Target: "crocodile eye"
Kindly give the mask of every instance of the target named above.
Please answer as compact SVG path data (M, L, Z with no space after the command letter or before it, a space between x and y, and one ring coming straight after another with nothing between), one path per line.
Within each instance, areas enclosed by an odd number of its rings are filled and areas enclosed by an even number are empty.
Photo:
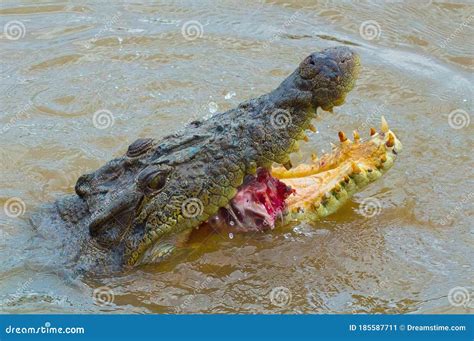
M159 190L164 187L167 178L167 174L159 173L157 173L150 181L148 184L148 187L154 191Z
M138 186L145 194L150 194L155 193L162 189L165 185L170 171L167 169L162 169L154 167L148 167L141 171L137 178Z

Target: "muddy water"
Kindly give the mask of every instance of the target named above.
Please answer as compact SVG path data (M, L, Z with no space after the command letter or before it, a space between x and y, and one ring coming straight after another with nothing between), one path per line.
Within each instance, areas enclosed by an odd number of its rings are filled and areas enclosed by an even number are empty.
M224 3L180 1L168 4L87 1L81 6L61 2L5 1L1 9L1 86L0 143L1 152L0 203L7 208L0 211L0 291L1 311L19 313L41 312L236 313L345 313L472 312L473 302L462 296L473 289L473 126L472 120L474 6L465 3L447 4L436 1L390 1L385 5L326 4L303 1L269 3L230 1ZM77 177L125 151L128 144L140 137L161 137L191 120L233 107L240 102L273 89L310 52L332 45L349 45L359 52L364 66L357 87L334 114L323 113L316 123L319 129L295 159L305 160L311 151L329 150L338 130L369 129L383 113L405 146L397 164L384 178L357 195L340 213L313 226L305 225L253 237L214 235L202 243L195 243L192 255L159 266L143 268L117 276L66 281L62 272L47 265L49 260L58 256L59 250L48 248L48 239L38 240L28 222L28 217L56 197L72 193ZM458 295L448 295L455 287Z

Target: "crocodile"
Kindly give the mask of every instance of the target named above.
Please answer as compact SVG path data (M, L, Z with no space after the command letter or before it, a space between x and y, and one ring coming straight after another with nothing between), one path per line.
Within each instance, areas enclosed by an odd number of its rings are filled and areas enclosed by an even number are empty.
M328 111L344 103L346 96L354 86L360 70L360 57L348 47L332 47L310 54L299 65L276 89L257 98L251 99L226 112L215 114L207 119L195 120L179 131L161 139L141 138L131 144L125 154L110 161L96 171L80 176L75 186L75 194L60 198L30 220L44 238L57 241L63 265L82 271L116 271L140 265L160 262L176 252L193 230L203 225L213 225L218 217L235 212L228 209L241 193L248 193L260 180L283 190L273 197L278 205L270 215L254 221L254 230L265 230L264 225L273 229L276 217L284 216L288 219L320 218L335 211L344 201L334 202L340 196L349 196L383 171L390 163L387 154L376 148L377 162L369 166L363 162L376 158L366 150L370 146L390 146L395 152L395 135L385 129L367 141L349 143L346 137L341 149L310 165L301 165L292 169L290 154L299 149L299 140L307 140L306 130L314 130L311 120L316 117L319 108ZM231 225L241 218L233 221L226 219L227 228L237 227ZM297 183L305 178L312 179L309 184ZM313 190L322 185L327 191ZM318 197L315 193L322 193L323 197Z

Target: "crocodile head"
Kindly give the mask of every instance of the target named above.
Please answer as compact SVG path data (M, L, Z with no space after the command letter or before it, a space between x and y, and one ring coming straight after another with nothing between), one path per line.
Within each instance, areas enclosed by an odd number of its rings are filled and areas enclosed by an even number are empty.
M311 54L299 66L279 87L270 93L243 103L228 112L216 114L209 119L192 122L181 131L160 140L140 139L131 144L125 155L109 162L95 172L81 176L76 185L76 192L87 208L85 219L91 236L102 249L112 250L122 264L134 265L159 261L167 252L167 243L171 243L184 231L191 230L206 221L232 200L247 176L254 174L260 168L269 170L274 162L289 167L289 154L298 150L298 140L306 138L304 131L312 128L311 120L316 114L317 106L329 111L334 106L342 104L347 93L353 88L359 69L359 57L347 47L335 47Z

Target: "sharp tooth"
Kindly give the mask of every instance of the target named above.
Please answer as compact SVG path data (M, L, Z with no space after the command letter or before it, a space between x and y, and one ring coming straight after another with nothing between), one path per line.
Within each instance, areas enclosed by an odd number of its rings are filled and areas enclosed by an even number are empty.
M354 162L353 161L351 165L353 173L356 173L357 174L361 172L362 171L360 167Z
M384 117L383 115L381 118L381 130L383 133L387 133L389 131L389 127L387 122Z
M316 127L312 124L311 125L310 123L309 128L312 132L317 132L317 131Z
M303 140L306 142L309 142L309 139L307 135L304 135L302 139Z
M347 138L344 132L343 131L339 131L338 135L339 137L340 142L342 143L348 140L347 139Z
M335 191L338 192L341 190L341 186L338 184L336 184L334 188Z
M312 153L311 155L312 161L317 161L318 159L318 157L316 153Z
M354 130L353 132L354 142L356 142L356 143L360 140L360 136L357 130Z
M376 132L375 128L371 127L370 130L370 136L374 136L376 133Z
M284 164L282 165L284 166L286 170L290 170L292 168L292 164L291 161L289 161Z
M337 146L333 143L331 142L330 144L332 149L337 149Z
M395 139L392 133L389 133L387 143L386 141L386 146L389 147L393 147L395 143Z

